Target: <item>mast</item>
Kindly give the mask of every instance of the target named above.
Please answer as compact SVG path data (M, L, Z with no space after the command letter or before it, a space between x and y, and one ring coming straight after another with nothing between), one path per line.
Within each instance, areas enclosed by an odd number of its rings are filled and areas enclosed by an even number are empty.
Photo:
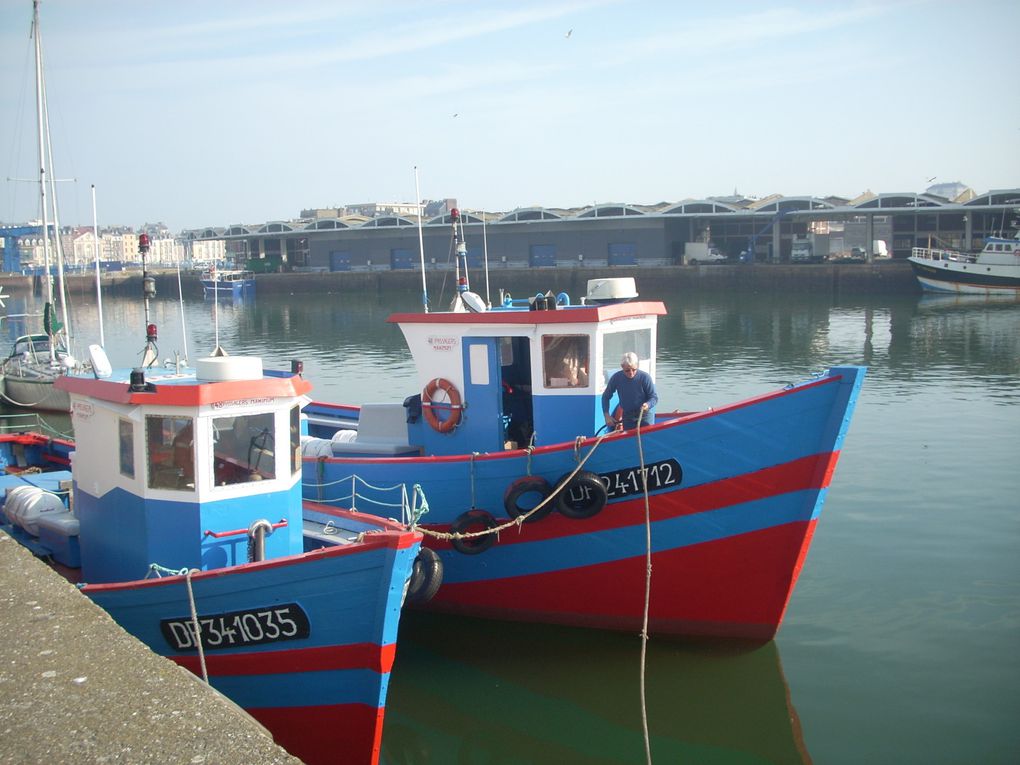
M142 367L152 367L158 360L158 349L156 345L157 335L157 328L155 324L150 322L150 300L156 296L155 279L148 274L146 268L146 256L150 249L150 242L148 234L144 232L138 236L139 253L141 254L143 282L144 317L146 333L146 342L142 358Z
M68 351L72 351L72 336L70 315L67 306L67 294L64 270L64 261L56 191L56 179L53 172L53 161L52 144L48 111L48 99L46 94L45 77L42 81L43 99L43 107L45 119L45 140L47 152L47 165L49 169L50 203L55 234L55 248L60 308L60 315L63 319L63 329L65 334Z
M32 34L34 41L36 80L36 102L38 135L39 191L42 225L46 294L47 306L52 306L52 285L50 273L49 222L46 189L47 163L46 142L44 137L45 121L43 100L41 40L39 26L39 0L33 0L33 11ZM55 343L49 342L49 351L51 364L56 360ZM50 326L46 326L46 332L51 335Z

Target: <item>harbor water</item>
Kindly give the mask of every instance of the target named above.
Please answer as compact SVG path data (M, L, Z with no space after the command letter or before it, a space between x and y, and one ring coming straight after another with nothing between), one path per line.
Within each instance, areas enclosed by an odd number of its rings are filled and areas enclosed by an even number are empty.
M653 638L648 644L645 699L654 763L1020 763L1020 414L1020 303L902 295L821 297L688 292L661 294L638 280L643 299L663 299L670 314L660 320L657 379L662 409L694 410L718 406L784 386L835 364L865 364L870 371L804 568L777 639L763 646L687 644ZM402 624L387 713L382 761L394 765L433 763L644 763L639 636L409 613ZM391 311L416 309L420 297L408 291L379 295L261 295L245 302L219 301L218 312L198 294L185 298L188 356L206 355L218 344L232 354L260 354L268 368L288 369L292 359L301 359L317 399L342 402L401 401L418 390L399 328L384 321ZM106 348L114 366L135 366L146 339L140 299L104 298ZM168 296L152 301L150 320L158 325L161 359L185 354L180 305ZM99 340L94 295L73 295L73 327L79 347ZM35 298L8 298L8 314L40 311ZM46 414L46 426L66 431L68 417Z

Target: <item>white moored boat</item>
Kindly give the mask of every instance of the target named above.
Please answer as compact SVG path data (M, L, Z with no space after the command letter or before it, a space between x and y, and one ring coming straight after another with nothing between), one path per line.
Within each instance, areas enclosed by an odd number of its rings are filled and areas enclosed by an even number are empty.
M953 250L924 247L914 248L909 259L915 274L923 289L934 292L966 294L1020 296L1020 238L989 237L984 248L977 256Z

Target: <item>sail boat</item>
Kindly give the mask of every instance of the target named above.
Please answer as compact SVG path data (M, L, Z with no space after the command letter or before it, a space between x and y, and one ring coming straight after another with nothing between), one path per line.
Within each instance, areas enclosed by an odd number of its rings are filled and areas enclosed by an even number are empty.
M70 405L68 393L53 387L54 379L77 364L68 350L67 334L54 309L53 288L50 272L50 213L52 208L61 303L65 320L67 316L63 275L63 268L52 164L52 149L49 136L39 17L38 0L33 0L32 34L35 51L36 103L39 161L39 191L44 253L46 302L42 316L43 332L23 334L16 339L10 355L0 363L0 391L5 402L19 407L48 410L68 411ZM47 200L47 183L50 183L51 199ZM40 318L23 314L16 318Z

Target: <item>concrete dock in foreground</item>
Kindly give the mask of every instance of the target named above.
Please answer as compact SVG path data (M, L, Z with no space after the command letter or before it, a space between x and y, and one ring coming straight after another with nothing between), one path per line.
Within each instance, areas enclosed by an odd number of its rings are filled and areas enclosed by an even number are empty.
M300 765L300 761L275 744L268 731L235 704L174 663L158 655L120 628L104 611L7 534L0 534L0 763L148 763L196 765L271 764Z

